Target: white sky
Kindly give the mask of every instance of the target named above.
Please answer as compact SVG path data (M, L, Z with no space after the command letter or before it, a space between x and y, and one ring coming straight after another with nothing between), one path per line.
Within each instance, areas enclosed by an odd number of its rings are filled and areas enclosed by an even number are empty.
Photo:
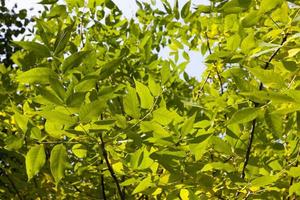
M205 68L204 67L204 59L200 52L191 51L190 53L189 51L190 58L190 62L186 68L186 72L191 76L196 77L199 81L200 79L201 74ZM41 1L42 0L7 0L6 2L6 6L10 8L15 4L17 4L19 9L25 9L30 10L28 9L32 8L34 9L28 12L31 15L37 15L38 11L43 9L43 6L42 6L37 3ZM122 11L125 17L130 18L134 17L136 12L138 8L135 2L135 0L113 0ZM192 0L192 5L207 4L209 3L209 0ZM168 56L169 52L167 48L166 48L159 54L164 58L170 57ZM157 7L163 9L163 8L162 4L160 0L156 0ZM187 1L188 0L179 0L179 7L182 7ZM174 5L175 0L169 0L170 4ZM180 61L183 61L181 57Z

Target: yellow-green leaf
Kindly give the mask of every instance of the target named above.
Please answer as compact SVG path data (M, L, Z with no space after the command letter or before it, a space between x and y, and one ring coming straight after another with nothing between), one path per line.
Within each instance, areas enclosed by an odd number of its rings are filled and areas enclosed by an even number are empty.
M123 100L124 107L124 111L130 116L136 119L138 119L140 116L140 112L139 103L135 89L129 86L127 88L127 92L128 92L125 96Z
M253 120L258 116L261 111L259 108L246 108L239 110L235 113L233 115L229 121L227 122L228 126L230 124L241 123L245 123Z
M264 176L262 176L255 179L251 182L251 186L256 187L261 187L272 184L274 182L278 180L278 176L266 175Z
M64 145L63 144L59 144L55 146L54 147L51 152L50 159L50 166L51 172L54 178L56 183L58 183L65 175L65 171L68 165L69 165L67 162L67 157L68 157L66 149Z
M149 90L147 86L146 86L140 82L139 81L135 81L136 86L136 90L140 98L141 102L141 107L145 109L149 109L153 106L154 100L154 99Z
M25 83L32 84L34 83L45 84L49 83L49 78L52 77L57 77L56 73L49 68L43 67L37 67L39 68L34 68L29 70L25 72L20 73L17 77L17 81L18 81L21 83Z
M33 147L30 148L30 149L26 155L25 159L27 176L29 181L33 176L37 174L44 165L46 160L45 149L44 151L44 147L41 143L41 145L37 145Z

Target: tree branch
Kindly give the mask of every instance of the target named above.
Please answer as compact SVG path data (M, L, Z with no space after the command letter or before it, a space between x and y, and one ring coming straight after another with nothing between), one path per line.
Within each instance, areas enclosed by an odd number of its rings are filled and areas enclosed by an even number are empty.
M103 200L107 200L105 192L105 190L104 177L102 173L101 175L101 181L100 179L101 183L101 188L102 196Z
M298 167L299 163L300 150L299 148L297 154L296 158L296 162L295 167ZM290 181L289 186L292 186L294 182L294 177L291 177ZM287 200L291 200L291 198L295 199L295 197L293 197L289 196L287 199Z
M247 148L244 162L243 167L241 174L241 178L244 179L245 177L245 173L249 160L252 148L253 138L254 140L254 134L257 122L255 118L252 122L252 128L249 136L249 140ZM286 42L288 35L289 34L285 34L281 42L281 46L271 55L263 68L263 69L267 70L271 62L278 53L282 47L285 42ZM262 82L260 82L259 87L259 91L261 91L264 87ZM254 103L254 104L256 108L260 105L258 103Z
M118 180L111 164L108 158L108 154L106 150L104 141L103 140L102 134L100 134L100 138L101 142L100 146L102 151L102 154L104 158L109 171L111 176L113 179L116 185L117 189L119 195L121 200L125 200L125 196L123 195L122 190L120 184Z

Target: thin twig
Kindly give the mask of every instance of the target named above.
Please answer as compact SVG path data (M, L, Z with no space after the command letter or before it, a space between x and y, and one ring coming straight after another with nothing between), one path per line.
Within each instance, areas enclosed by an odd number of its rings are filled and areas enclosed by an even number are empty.
M101 142L100 146L102 151L102 154L104 158L109 171L111 176L113 179L116 185L117 189L119 195L121 200L125 200L125 196L123 195L122 190L120 184L118 180L111 164L108 158L108 154L106 150L104 141L102 135L103 134L100 134L100 138Z
M272 21L276 26L279 30L280 28L280 26L276 23L278 22L274 21L274 20L269 14L269 16Z
M161 94L158 96L157 96L152 106L148 112L143 116L145 117L142 117L142 118L137 121L139 122L137 122L130 127L129 129L132 129L133 128L143 121L153 112L154 108L157 103L159 98L161 95Z
M108 199L106 197L105 190L104 177L102 173L101 176L101 181L100 179L101 183L101 188L102 196L103 200L104 200Z
M224 93L223 84L221 77L216 64L217 63L213 62L214 67L218 78L221 92L222 95ZM209 39L207 33L208 32L205 32L206 40L207 45L210 56L212 53L212 51L210 45Z

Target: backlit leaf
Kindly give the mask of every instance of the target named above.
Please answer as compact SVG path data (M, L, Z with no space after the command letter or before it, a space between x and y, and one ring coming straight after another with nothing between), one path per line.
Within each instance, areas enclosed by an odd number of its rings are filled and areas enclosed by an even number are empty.
M42 57L47 57L51 56L51 54L48 48L42 44L36 42L20 41L14 41L14 43L18 45L19 46L20 46L26 50L31 51L37 56Z
M147 86L146 86L140 82L139 81L135 81L136 86L136 90L140 98L141 102L141 107L146 109L150 109L153 105L154 101L154 99L150 92L150 91Z
M52 77L57 77L56 73L49 68L44 67L40 67L38 68L34 68L29 70L25 72L20 73L17 77L17 80L21 83L30 83L28 84L36 83L45 84L49 83L49 79Z
M262 176L257 178L252 181L251 180L251 185L255 187L261 187L272 184L274 182L279 178L278 176L266 175L264 176Z
M125 96L123 100L124 107L125 113L132 117L138 119L140 116L139 102L137 96L135 89L129 86L127 88L128 93Z
M77 52L66 58L62 64L62 69L65 73L68 69L69 70L80 65L83 60L84 60L91 51L80 51L82 52Z
M46 161L46 157L44 147L43 145L37 145L30 148L30 149L27 153L25 158L26 166L26 170L28 178L28 180L32 180L30 179L39 172L44 165Z
M65 176L65 171L68 165L69 165L67 160L68 156L65 146L63 144L59 144L55 146L54 146L51 152L50 159L50 166L51 172L55 180L56 184Z
M260 108L245 108L240 110L239 109L236 113L235 112L231 118L227 123L228 124L241 123L245 123L254 120L258 116L261 111Z

